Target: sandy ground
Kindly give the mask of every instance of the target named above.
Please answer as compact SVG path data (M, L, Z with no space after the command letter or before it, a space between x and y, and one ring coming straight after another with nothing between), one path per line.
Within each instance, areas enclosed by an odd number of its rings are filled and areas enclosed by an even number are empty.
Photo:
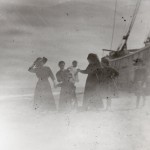
M69 113L47 112L37 112L32 109L32 100L31 96L7 97L1 99L0 104L0 150L149 150L150 146L150 141L149 143L150 135L150 106L149 97L147 100L147 105L143 108L139 109L135 109L135 97L131 95L125 98L113 99L112 111L107 111L91 112L93 111L85 112L73 112Z

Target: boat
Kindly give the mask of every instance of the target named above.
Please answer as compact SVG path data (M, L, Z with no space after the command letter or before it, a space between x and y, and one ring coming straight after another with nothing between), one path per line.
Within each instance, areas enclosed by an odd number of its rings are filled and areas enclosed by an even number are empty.
M115 81L117 85L119 90L128 92L132 92L133 90L133 82L134 76L135 66L133 65L135 60L138 59L138 58L143 60L146 68L147 68L148 71L150 67L150 35L148 35L148 36L144 43L145 43L145 46L141 48L135 49L127 49L127 42L131 32L133 26L138 12L140 6L141 0L138 0L136 6L133 16L133 17L129 26L129 28L125 36L123 36L121 45L119 46L117 50L110 50L104 49L102 50L107 51L110 53L106 56L103 56L108 59L110 66L116 69L119 73L119 77ZM148 84L145 86L150 89ZM116 1L117 3L117 0Z

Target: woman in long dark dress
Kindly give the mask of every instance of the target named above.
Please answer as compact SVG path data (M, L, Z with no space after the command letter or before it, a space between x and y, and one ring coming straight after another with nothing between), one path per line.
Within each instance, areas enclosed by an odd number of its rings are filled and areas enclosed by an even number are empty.
M48 78L50 77L55 85L55 78L50 68L43 65L47 62L47 58L43 57L43 58L38 57L40 58L37 58L33 65L30 67L28 71L36 74L38 81L35 89L34 98L34 108L37 109L41 108L39 109L55 110L56 108L55 101L53 96L52 91Z
M83 108L87 110L90 109L96 109L96 110L100 108L103 108L103 104L102 99L100 94L99 85L100 84L99 81L98 75L97 73L100 68L101 70L101 65L99 60L96 54L91 53L91 54L88 55L87 59L89 63L89 64L85 70L82 70L78 69L78 71L84 74L88 74L88 76L86 80L84 95L83 102Z

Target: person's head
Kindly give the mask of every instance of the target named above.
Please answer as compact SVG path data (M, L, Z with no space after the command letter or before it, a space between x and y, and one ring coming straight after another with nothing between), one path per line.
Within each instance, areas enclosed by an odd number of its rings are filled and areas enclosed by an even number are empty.
M60 61L58 64L58 65L62 71L65 67L65 62L64 61Z
M87 58L88 62L91 64L100 64L100 63L99 59L97 55L93 53L90 53Z
M36 67L40 67L44 65L47 61L48 59L46 57L40 58L42 57L38 57L34 62L34 63Z
M133 63L134 66L139 68L140 67L144 66L145 65L142 59L138 58L135 60L134 61L134 65Z
M103 57L102 59L101 57L101 62L103 66L109 66L109 62L107 58Z
M75 59L72 63L73 67L77 67L78 63Z
M42 60L43 66L47 61L48 59L45 57L43 57Z

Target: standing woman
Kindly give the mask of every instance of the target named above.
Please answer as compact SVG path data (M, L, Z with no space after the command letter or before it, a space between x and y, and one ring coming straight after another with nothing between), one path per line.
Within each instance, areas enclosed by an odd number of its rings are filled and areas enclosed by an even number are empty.
M136 101L136 108L139 108L140 104L140 100L142 96L143 99L143 107L145 104L146 99L145 94L145 90L147 81L148 73L146 69L145 65L142 59L138 58L135 61L134 59L134 63L133 65L135 66L134 79L134 84L135 94L137 98Z
M106 99L106 110L112 109L111 108L111 99L115 97L117 93L116 94L116 90L118 93L117 88L117 86L115 82L115 78L116 78L119 76L119 72L113 68L109 65L109 62L107 58L103 57L101 60L102 67L101 82L101 93L102 99Z
M59 104L59 111L70 111L71 109L71 101L74 97L75 91L74 81L72 75L68 69L65 69L65 63L64 61L60 61L58 64L58 65L60 69L56 74L57 81L60 83L56 86L61 87L60 95Z
M38 81L35 89L34 98L34 108L36 109L40 108L41 109L54 110L56 109L55 102L52 92L50 84L48 78L50 77L52 80L55 87L55 78L50 68L43 65L47 62L47 58L43 57L44 58L38 57L33 64L28 70L29 72L34 73L35 73L38 79Z
M79 72L84 74L88 74L88 76L86 80L84 95L83 102L83 108L86 110L90 109L94 109L96 110L100 108L103 108L103 104L100 94L99 85L99 83L100 85L99 80L97 72L101 69L101 65L98 57L96 54L90 53L87 58L87 59L89 63L89 64L85 70L82 70L78 69Z

